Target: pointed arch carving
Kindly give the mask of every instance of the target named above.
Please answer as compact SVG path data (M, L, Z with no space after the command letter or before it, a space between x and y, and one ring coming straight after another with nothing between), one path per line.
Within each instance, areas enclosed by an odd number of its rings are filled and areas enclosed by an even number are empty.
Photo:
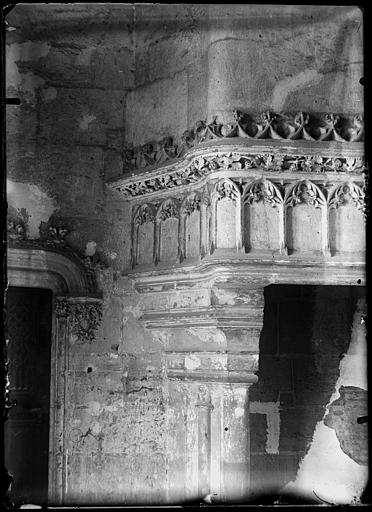
M201 205L202 203L201 194L196 191L189 194L183 199L180 210L180 255L181 261L187 258L199 257L201 253L202 229L202 212Z
M152 264L154 260L155 234L155 206L150 203L145 203L138 207L134 215L132 225L132 266L143 264Z
M306 253L316 253L328 256L330 255L328 237L327 201L325 195L318 185L307 179L297 182L287 189L284 199L284 210L285 215L284 219L285 225L286 243L289 253L297 252Z
M284 220L284 203L282 194L279 188L273 182L263 177L245 185L242 196L242 208L243 244L246 252L250 252L256 250L267 250L281 253L285 251Z
M228 178L222 178L214 186L211 196L211 227L210 232L211 252L217 249L231 249L240 250L242 246L241 233L241 194L239 189L235 182Z
M179 201L173 198L167 198L159 204L156 214L155 241L155 265L162 261L175 262L179 261L180 257L180 208Z
M365 229L365 195L362 187L351 181L347 181L338 185L330 192L328 203L328 220L330 237L329 241L331 254L334 255L342 253L364 253L366 248Z

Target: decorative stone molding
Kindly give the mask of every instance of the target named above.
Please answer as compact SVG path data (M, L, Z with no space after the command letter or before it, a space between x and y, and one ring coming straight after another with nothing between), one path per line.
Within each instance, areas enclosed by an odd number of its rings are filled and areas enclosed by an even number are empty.
M170 191L204 183L205 178L216 173L222 173L240 171L239 177L253 177L255 171L277 173L280 178L285 177L289 174L294 177L301 174L324 174L331 173L335 175L356 174L361 175L366 169L363 156L345 156L341 157L317 156L306 155L299 151L295 154L276 154L253 153L247 149L246 151L223 152L192 159L191 154L191 163L184 161L171 166L167 166L160 171L156 169L150 174L146 173L135 176L128 175L109 182L108 186L117 190L127 199L137 199L145 196L156 195Z
M100 324L102 316L102 302L98 299L84 299L58 298L55 302L55 313L58 318L65 317L69 320L71 332L77 339L80 343L90 343L94 341L95 337L95 332L98 328Z
M192 381L205 382L248 383L254 383L258 380L255 374L258 368L258 353L230 353L226 352L166 352L166 374L169 379L188 380Z
M242 138L252 140L263 139L286 140L326 141L349 142L358 142L363 141L364 133L364 125L362 115L356 115L352 117L329 114L311 115L301 112L294 115L277 114L270 112L265 112L255 120L251 116L236 110L233 114L234 124L218 124L215 117L211 123L199 120L192 129L184 132L179 143L175 144L172 137L167 137L156 143L147 143L143 146L128 150L124 152L124 170L139 169L149 166L159 165L184 155L189 149L197 146L202 143L219 139L234 138Z
M22 265L24 272L31 271L44 272L48 271L44 262L48 261L49 267L52 274L59 276L64 280L66 275L71 274L79 275L78 281L84 280L84 283L68 284L67 289L71 290L71 293L77 295L99 295L96 279L96 270L106 266L96 255L93 257L81 256L72 249L66 244L65 237L67 230L63 229L63 231L53 229L53 234L50 238L40 239L32 239L20 238L8 240L8 271L12 272L13 260L16 265L15 257L18 261L17 265ZM56 269L62 264L64 268L66 266L71 265L71 271L60 271ZM32 254L32 258L28 260L30 254ZM65 260L70 263L61 263ZM67 290L61 290L63 294Z

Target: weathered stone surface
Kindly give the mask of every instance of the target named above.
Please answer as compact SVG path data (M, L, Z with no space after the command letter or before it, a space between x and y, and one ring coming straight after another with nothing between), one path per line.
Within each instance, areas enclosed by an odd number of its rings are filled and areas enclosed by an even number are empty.
M66 330L65 320L58 319L58 389L55 413L61 426L55 446L57 474L53 481L57 501L67 504L153 504L205 499L226 502L277 490L293 479L335 388L340 371L340 358L348 349L357 294L336 286L270 288L269 283L354 284L363 280L362 166L358 142L344 142L362 131L361 117L340 142L341 134L328 126L327 141L307 141L303 126L299 139L280 139L275 129L267 140L232 137L212 138L193 147L194 155L175 170L155 171L149 150L146 171L132 170L138 182L130 201L104 184L128 170L125 150L171 136L179 143L183 132L191 129L198 120L230 122L236 108L253 115L270 109L279 114L295 112L357 114L362 112L360 13L357 8L232 5L91 5L17 5L9 16L8 49L7 95L20 97L22 104L8 106L8 199L12 216L25 222L25 237L38 239L40 223L67 228L66 243L81 256L99 257L103 263L94 270L102 300L102 320L90 343L83 343ZM339 394L329 406L325 422L338 440L344 455L360 466L365 465L365 425L355 424L355 416L364 415L365 399L354 364ZM166 140L159 154L168 166L173 144ZM306 203L301 188L306 183L319 204ZM350 203L344 206L346 191L335 189L352 180ZM141 185L152 200L141 201ZM341 405L352 425L338 414ZM327 149L317 162L318 146ZM253 202L244 205L247 190ZM285 170L278 162L285 154ZM326 253L329 227L330 254ZM266 176L272 188L263 186ZM300 142L302 154L295 153Z
M368 461L368 450L366 449L368 445L368 426L367 422L359 423L358 419L367 417L367 392L363 389L357 387L347 386L342 386L339 391L341 397L333 402L329 408L329 412L325 418L324 422L326 426L333 428L336 432L338 438L342 449L346 454L359 464L367 465Z

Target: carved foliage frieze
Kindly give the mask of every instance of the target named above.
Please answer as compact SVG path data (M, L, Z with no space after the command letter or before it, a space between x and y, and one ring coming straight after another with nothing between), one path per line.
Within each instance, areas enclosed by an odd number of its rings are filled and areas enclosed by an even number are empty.
M175 143L172 137L166 137L157 142L146 143L142 146L124 151L124 170L139 168L161 164L183 156L190 149L196 147L202 143L222 139L240 138L247 139L298 140L319 141L356 142L362 141L364 136L364 125L362 115L356 115L352 117L329 114L311 115L301 112L294 115L277 114L272 112L264 112L256 119L240 111L234 111L233 115L234 121L226 124L218 123L216 116L209 124L205 121L198 121L191 130L186 130L182 135L179 142Z
M158 192L162 192L182 186L196 184L208 175L218 171L245 170L249 171L256 169L272 173L289 171L299 173L363 173L365 169L364 159L360 157L352 157L332 158L320 156L297 156L282 154L262 154L246 155L227 153L216 156L198 157L183 169L167 169L164 175L151 177L139 177L134 180L128 178L125 183L111 186L118 189L126 198L135 198Z
M72 302L65 299L55 300L55 312L57 317L64 317L68 319L71 332L76 337L78 341L83 343L85 342L90 343L94 341L95 337L95 332L98 328L100 324L102 316L102 303L97 301L93 302Z

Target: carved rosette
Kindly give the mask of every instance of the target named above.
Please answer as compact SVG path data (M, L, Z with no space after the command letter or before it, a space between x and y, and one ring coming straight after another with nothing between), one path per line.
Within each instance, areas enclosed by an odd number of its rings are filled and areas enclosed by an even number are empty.
M66 299L60 299L55 301L55 311L57 318L66 318L68 319L71 332L77 339L80 343L92 343L95 339L95 332L98 328L100 324L102 316L102 306L101 301L93 301L73 302Z
M252 204L253 202L257 202L262 201L266 202L275 208L283 204L283 199L279 190L273 183L266 179L262 179L249 185L245 190L244 195L243 193L245 203Z

